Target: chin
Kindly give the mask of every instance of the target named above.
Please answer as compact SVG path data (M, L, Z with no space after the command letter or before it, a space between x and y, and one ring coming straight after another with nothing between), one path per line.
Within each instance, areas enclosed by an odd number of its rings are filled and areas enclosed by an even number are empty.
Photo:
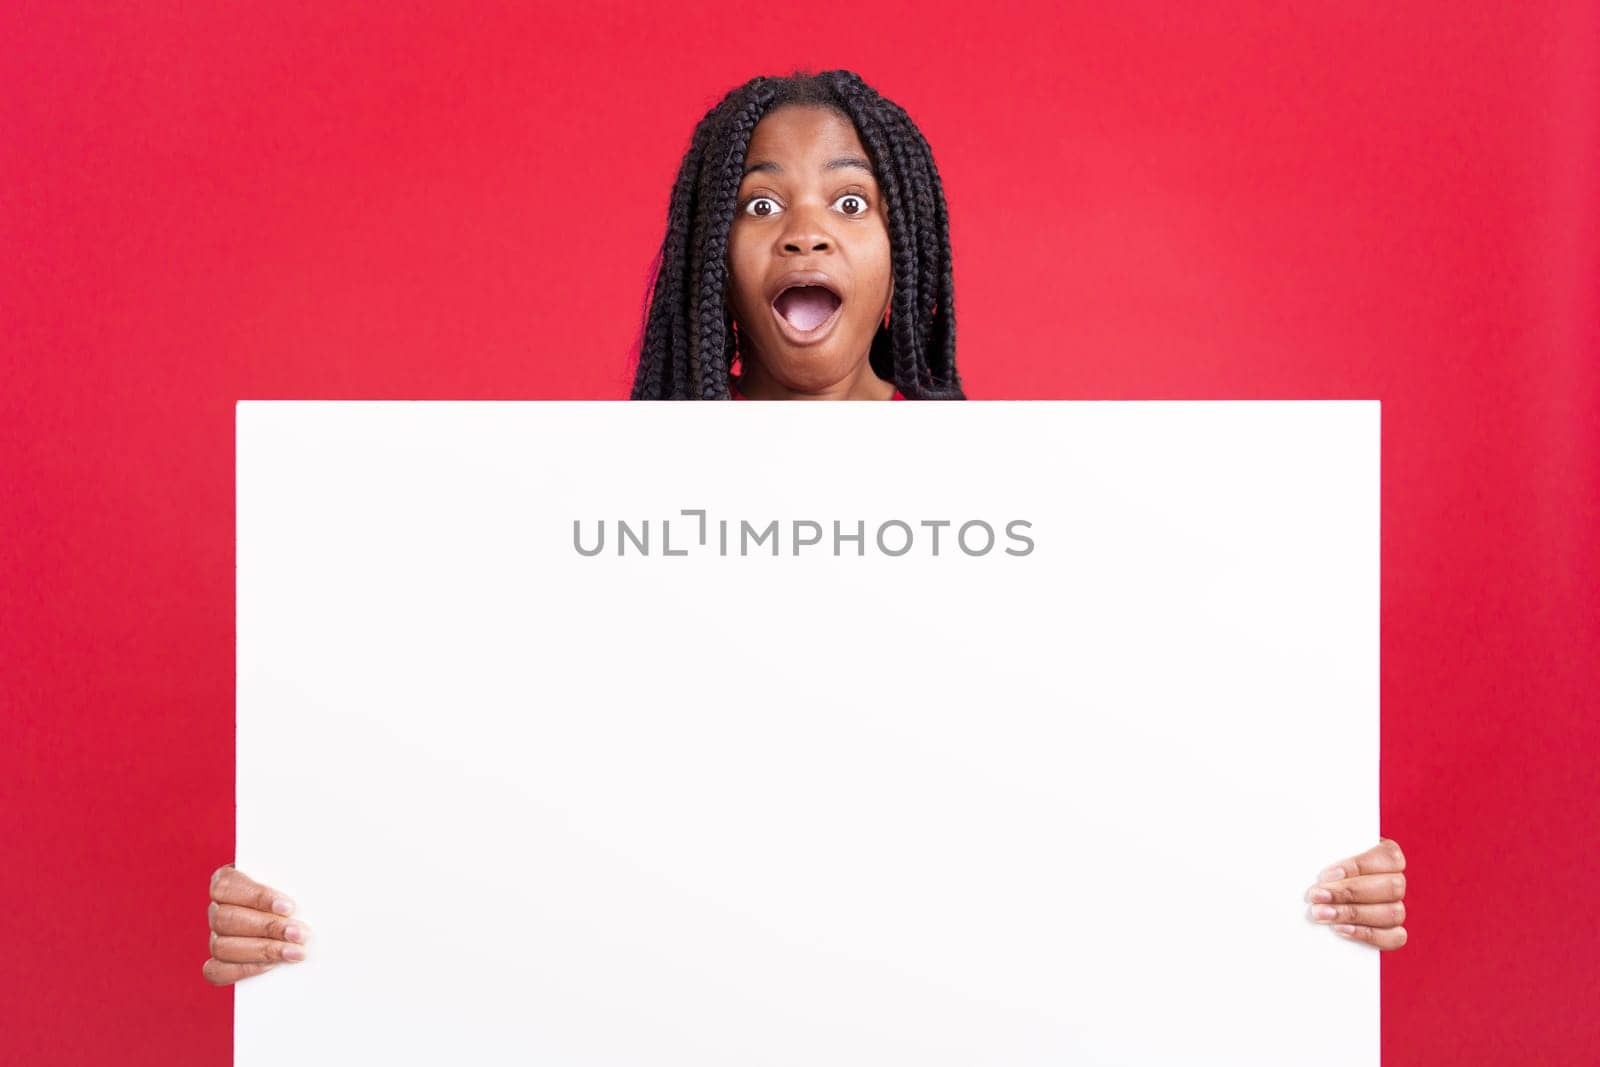
M841 354L813 349L798 349L784 352L776 364L783 377L807 386L824 386L833 384L851 372L852 362Z

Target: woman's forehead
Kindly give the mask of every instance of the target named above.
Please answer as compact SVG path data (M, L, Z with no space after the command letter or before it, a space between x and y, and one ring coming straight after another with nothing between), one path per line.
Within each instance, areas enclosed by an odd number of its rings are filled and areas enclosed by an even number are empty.
M804 171L838 169L851 162L864 162L870 171L869 156L852 122L830 108L791 105L778 108L764 116L753 131L746 155L746 174L756 171L783 174L795 169Z

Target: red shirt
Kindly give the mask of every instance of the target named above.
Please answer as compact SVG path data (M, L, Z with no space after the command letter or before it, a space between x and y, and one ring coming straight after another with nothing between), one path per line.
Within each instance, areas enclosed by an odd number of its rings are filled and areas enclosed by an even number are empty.
M730 399L737 400L744 400L748 399L739 390L736 384L730 381ZM904 400L906 399L897 388L890 400Z

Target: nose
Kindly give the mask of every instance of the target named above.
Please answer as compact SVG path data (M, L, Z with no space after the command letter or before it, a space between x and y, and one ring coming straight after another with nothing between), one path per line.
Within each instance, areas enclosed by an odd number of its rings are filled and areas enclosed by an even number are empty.
M806 235L797 237L786 239L783 246L785 252L801 254L812 251L827 251L832 246L826 237L819 235Z
M804 254L829 251L834 246L831 238L825 229L819 225L813 212L796 209L790 213L791 225L782 233L782 248L785 254Z

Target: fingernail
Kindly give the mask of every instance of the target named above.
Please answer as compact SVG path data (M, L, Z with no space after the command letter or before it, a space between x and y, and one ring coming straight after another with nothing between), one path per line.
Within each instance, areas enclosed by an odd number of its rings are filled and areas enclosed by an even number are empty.
M294 903L287 898L279 897L273 900L272 907L273 912L277 914L286 916L292 913L294 909Z
M1317 905L1312 908L1312 913L1314 918L1319 921L1327 921L1333 919L1336 914L1336 909L1330 906L1322 905Z
M302 961L305 957L305 950L298 946L292 945L285 948L282 954L284 959L288 961L295 962Z
M1323 882L1343 879L1345 876L1344 868L1336 866L1325 869L1319 873L1317 880Z
M1342 924L1335 924L1332 928L1339 933L1343 935L1349 936L1354 934L1356 928L1352 925Z
M1313 903L1331 903L1332 895L1330 891L1322 888L1315 888L1311 891L1310 898Z
M293 942L300 942L302 939L300 926L296 925L290 925L285 927L284 934L286 940Z

